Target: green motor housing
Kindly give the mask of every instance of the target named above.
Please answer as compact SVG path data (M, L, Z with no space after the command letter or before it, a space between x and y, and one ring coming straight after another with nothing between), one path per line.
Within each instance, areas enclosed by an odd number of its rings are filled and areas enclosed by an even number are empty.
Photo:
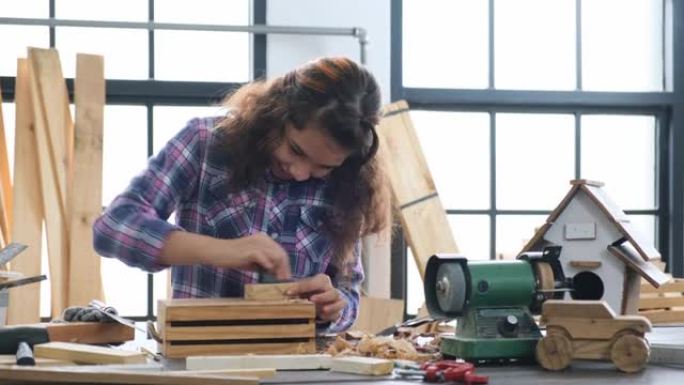
M502 261L469 261L465 258L455 255L434 255L428 262L424 283L425 287L426 304L431 315L436 318L458 319L455 337L444 337L440 346L443 354L468 360L479 361L520 359L525 360L533 358L536 344L541 334L529 310L535 299L537 285L535 276L531 262L522 260Z

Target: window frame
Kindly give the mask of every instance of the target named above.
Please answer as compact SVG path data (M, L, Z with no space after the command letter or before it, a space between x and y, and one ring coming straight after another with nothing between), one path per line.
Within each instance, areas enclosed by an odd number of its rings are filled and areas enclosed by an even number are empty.
M148 70L149 80L106 80L106 105L133 105L147 107L147 158L153 156L154 119L153 106L206 106L220 101L230 91L245 83L219 82L172 81L154 80L154 28L149 28L148 33ZM267 38L265 34L251 34L252 43L250 50L252 79L266 75L266 48ZM154 320L154 275L147 272L146 315L124 315L136 321ZM251 24L266 25L266 0L252 0ZM0 81L4 102L14 102L16 78L3 76ZM56 48L55 25L49 25L50 48ZM147 0L149 21L154 21L154 0ZM49 19L55 19L56 0L49 0ZM73 100L74 82L72 78L67 78L66 83L70 99ZM43 19L22 19L22 21L36 20L37 23L43 23ZM92 22L96 24L106 24L109 22Z
M656 168L655 172L656 206L654 210L626 210L626 214L648 214L656 216L656 242L664 260L668 262L668 271L679 278L684 274L684 126L684 76L679 68L684 62L684 36L676 34L684 22L684 4L670 0L663 0L664 92L581 92L581 0L576 0L576 51L577 91L494 90L494 0L489 0L489 85L487 89L445 89L404 87L402 62L403 46L402 0L391 3L391 101L406 100L412 110L488 112L490 117L490 208L485 210L446 210L446 214L473 214L490 215L490 258L494 259L496 250L496 216L501 215L520 215L539 214L548 215L551 211L537 210L497 210L496 205L496 112L572 113L575 117L575 177L579 178L581 171L581 144L580 115L602 113L626 115L653 115L656 120ZM406 278L407 264L405 239L400 236L393 238L391 282L392 298L406 298L407 283Z

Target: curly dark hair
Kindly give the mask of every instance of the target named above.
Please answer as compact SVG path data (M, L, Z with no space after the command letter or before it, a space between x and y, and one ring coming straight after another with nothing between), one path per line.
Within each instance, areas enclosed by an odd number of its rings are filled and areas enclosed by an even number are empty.
M375 127L379 120L381 101L379 86L370 71L347 58L335 57L315 60L271 81L261 80L244 85L225 99L224 104L230 112L218 126L222 138L221 149L231 158L228 167L232 174L231 189L238 190L254 185L260 180L271 163L271 154L283 138L286 123L291 122L296 129L302 129L310 123L324 130L338 144L351 152L342 165L334 169L327 178L327 193L333 203L323 219L324 229L332 239L334 250L333 262L339 267L349 260L353 246L360 236L378 232L388 225L390 200L385 178L376 154L379 142Z

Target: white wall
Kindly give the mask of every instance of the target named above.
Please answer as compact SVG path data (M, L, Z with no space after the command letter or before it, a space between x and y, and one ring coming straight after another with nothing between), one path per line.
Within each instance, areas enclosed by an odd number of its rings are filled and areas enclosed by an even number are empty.
M267 1L267 24L277 26L294 26L346 28L361 27L367 31L370 42L367 46L367 67L375 76L381 86L384 104L389 102L390 88L390 0L346 0L342 1L320 0ZM276 35L272 34L267 36L267 70L268 76L280 75L301 64L321 56L347 56L360 62L358 38L350 36L318 36L296 35Z
M383 104L389 103L390 97L390 0L346 0L342 1L320 0L267 1L267 24L275 26L291 26L348 28L361 27L367 31L369 42L366 53L366 66L374 74L381 88ZM357 38L349 36L267 35L267 76L271 77L280 75L303 63L321 56L347 56L360 63L360 50ZM390 251L389 236L379 237L367 237L364 241L364 264L366 275L364 290L368 295L385 298L390 297Z

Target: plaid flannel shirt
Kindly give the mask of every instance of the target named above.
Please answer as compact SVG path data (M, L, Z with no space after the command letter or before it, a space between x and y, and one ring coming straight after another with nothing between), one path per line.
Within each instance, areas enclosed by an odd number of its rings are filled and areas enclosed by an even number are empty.
M344 276L332 263L332 242L320 229L322 217L329 203L325 195L325 180L312 178L304 182L280 181L267 172L260 184L237 192L227 192L231 177L210 147L217 137L214 127L219 118L192 119L149 163L147 169L133 179L127 189L112 202L94 224L94 247L100 255L119 259L128 265L152 272L168 268L157 260L168 233L176 229L221 238L239 238L259 232L267 233L288 252L294 278L309 277L321 272L329 275L333 284L347 301L347 305L339 319L329 325L328 332L342 331L351 326L357 316L360 284L363 279L363 270L360 258L360 241L355 245L352 265L344 269L352 272ZM220 297L239 297L243 295L243 284L258 281L258 273L204 265L172 266L173 298ZM175 210L176 225L166 221Z

